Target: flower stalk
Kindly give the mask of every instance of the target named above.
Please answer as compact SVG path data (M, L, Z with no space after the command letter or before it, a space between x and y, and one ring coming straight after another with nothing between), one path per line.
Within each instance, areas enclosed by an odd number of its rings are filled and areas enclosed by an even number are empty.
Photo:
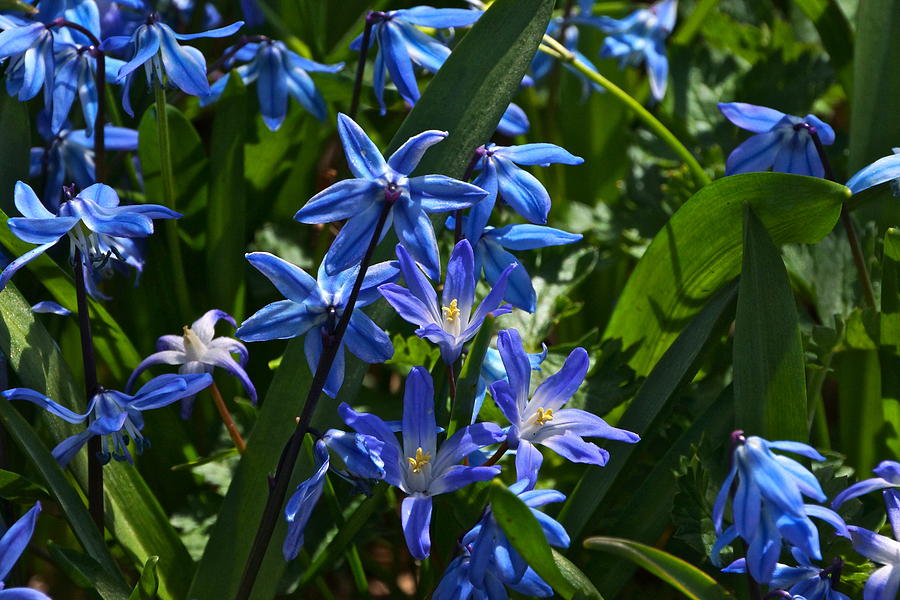
M216 407L232 441L240 454L244 453L246 449L246 443L243 439L233 419L215 382L213 382L209 388Z
M374 11L369 11L365 18L365 24L355 76L351 102L348 114L354 121L358 111L368 51L370 44L372 27L379 18Z
M324 336L322 353L295 429L283 450L274 475L269 482L269 492L266 505L246 563L236 598L242 600L249 598L285 500L292 473L315 410L350 320L366 274L392 206L397 197L391 197L385 192L386 199L362 261L345 309L331 333Z

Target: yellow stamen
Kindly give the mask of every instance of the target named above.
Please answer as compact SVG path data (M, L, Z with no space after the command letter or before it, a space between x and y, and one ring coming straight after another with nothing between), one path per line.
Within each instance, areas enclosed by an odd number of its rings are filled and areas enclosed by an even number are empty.
M418 447L414 458L408 457L407 460L411 468L413 473L419 473L423 467L429 463L432 457L431 453L425 453L421 447Z
M543 408L539 407L537 410L537 416L535 422L539 425L543 425L547 422L553 420L553 410L551 409L544 410Z
M447 321L452 322L459 317L460 311L458 307L458 303L457 299L453 299L448 307L446 306L442 307L442 310Z

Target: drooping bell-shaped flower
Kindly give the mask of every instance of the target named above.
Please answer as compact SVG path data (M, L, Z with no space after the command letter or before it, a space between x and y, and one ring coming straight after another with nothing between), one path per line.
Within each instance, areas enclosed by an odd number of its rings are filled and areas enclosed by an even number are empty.
M381 453L385 471L384 479L391 485L399 488L408 495L402 502L401 513L402 526L407 545L413 558L424 559L431 553L430 528L433 496L454 491L475 482L489 480L501 472L497 467L470 466L462 463L471 453L486 446L500 442L504 437L502 430L494 423L477 423L460 429L438 447L434 405L434 390L431 376L423 367L414 367L406 380L401 428L402 445L388 424L375 415L356 412L345 403L340 404L339 412L346 424L359 433L372 436L384 443Z
M516 468L520 478L526 478L534 484L543 459L536 445L543 445L570 461L604 466L609 458L609 452L593 443L585 441L582 437L597 437L635 444L640 438L637 434L611 426L601 418L584 410L563 407L583 383L589 366L589 356L583 348L577 348L570 353L561 369L542 382L531 396L530 383L532 367L518 332L512 329L501 331L498 336L498 349L509 379L496 382L489 387L495 403L510 423L506 440L510 447L516 450Z
M29 100L35 97L43 87L45 94L45 105L52 106L53 77L55 72L54 39L53 33L44 23L37 21L30 21L16 16L0 15L0 60L9 59L5 69L7 93L11 96L15 96L21 101Z
M64 44L57 42L55 59L56 69L54 80L51 127L51 132L59 132L67 123L70 112L76 98L80 102L85 123L86 135L92 136L98 108L98 101L96 83L96 61L93 48L72 44ZM107 82L114 83L117 72L124 63L112 57L105 57L105 70Z
M821 177L826 173L812 135L814 132L823 146L834 144L835 136L833 129L814 115L810 114L803 117L788 115L774 109L740 102L719 103L718 108L728 120L739 127L756 134L737 147L729 156L726 162L726 175L765 171L770 168L775 172Z
M386 161L379 150L360 127L348 116L341 113L338 117L338 129L350 169L355 178L341 181L327 188L312 198L295 215L295 220L304 223L326 223L348 219L331 246L324 263L326 272L331 275L359 264L372 238L383 211L388 211L382 235L386 233L391 223L403 246L434 281L440 276L437 241L429 214L447 212L467 208L485 197L487 193L477 186L442 175L426 175L409 177L428 148L446 138L447 132L429 130L410 138Z
M465 343L475 336L488 315L492 313L496 316L510 312L508 306L500 307L506 288L508 277L515 265L509 265L501 275L497 283L476 309L474 305L476 282L474 268L474 254L468 240L461 240L455 247L448 262L443 292L443 300L439 302L431 283L424 275L402 245L397 245L396 250L400 268L407 286L406 288L390 283L379 286L379 291L394 308L402 318L418 326L415 334L438 345L443 361L451 365L459 358Z
M102 390L93 396L84 415L76 413L38 392L25 388L12 388L1 393L6 400L25 400L33 403L54 415L74 424L89 422L88 429L63 440L51 452L59 464L64 467L88 440L97 434L103 438L103 450L100 457L105 461L112 459L133 462L128 447L132 440L139 455L150 443L141 433L144 426L143 411L163 407L188 396L194 395L212 383L212 377L206 373L191 375L168 374L154 378L132 395L113 390Z
M218 321L223 320L236 327L233 317L221 310L211 309L189 326L184 326L182 335L163 335L157 341L157 352L144 359L135 369L129 378L125 388L128 392L140 374L150 366L159 364L172 365L179 365L179 374L212 373L217 366L234 376L240 381L251 402L256 405L257 392L245 369L248 358L248 352L244 344L235 339L223 336L215 337L215 326ZM182 418L188 418L191 413L195 397L190 395L182 400ZM239 360L235 361L231 354L236 354Z

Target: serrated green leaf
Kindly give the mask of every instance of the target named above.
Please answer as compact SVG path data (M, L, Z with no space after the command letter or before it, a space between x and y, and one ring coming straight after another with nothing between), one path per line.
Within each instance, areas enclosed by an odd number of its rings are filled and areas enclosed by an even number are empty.
M140 579L130 595L128 600L154 600L157 596L157 592L159 585L159 580L157 572L158 556L150 556L145 563L141 573Z
M751 207L745 207L743 256L735 324L733 360L736 428L745 430L749 434L779 440L785 439L806 442L808 438L805 375L805 360L794 296L781 257L768 232Z
M628 540L608 537L592 537L584 540L584 546L589 549L612 553L632 561L675 588L684 596L693 600L725 600L733 597L704 572L677 557L656 548Z
M788 243L813 243L823 238L834 226L838 219L842 202L849 197L849 191L843 186L820 179L775 173L755 173L732 176L717 180L701 189L676 212L654 239L626 284L604 335L606 339L621 339L625 350L635 344L639 345L630 363L639 375L646 375L689 320L698 312L708 298L740 272L743 211L744 204L751 206L778 245Z
M713 332L724 325L725 320L730 321L737 290L736 282L732 282L709 300L707 304L672 344L648 376L616 426L644 435L652 432L655 421L678 389L686 382L692 379L697 370L697 358ZM560 521L573 537L577 537L599 507L619 475L624 471L629 459L636 450L636 446L620 444L616 448L615 459L601 469L586 469L573 492L566 501L560 514Z
M576 589L572 582L564 576L556 562L541 526L529 507L517 496L499 481L495 480L491 484L491 508L495 519L511 544L521 555L529 566L558 594L568 600L575 596Z

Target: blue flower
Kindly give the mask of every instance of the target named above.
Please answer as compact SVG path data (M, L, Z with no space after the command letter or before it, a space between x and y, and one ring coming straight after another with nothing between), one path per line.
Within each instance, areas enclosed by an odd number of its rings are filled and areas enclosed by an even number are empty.
M744 437L741 432L734 432L733 438L737 444L732 455L732 466L717 497L713 510L713 519L718 537L711 553L713 563L718 565L718 553L739 536L748 544L746 565L751 576L760 583L769 583L773 576L781 549L783 538L812 560L821 560L818 531L809 517L814 516L829 523L842 535L847 535L845 525L837 514L825 507L804 503L803 495L822 503L826 498L815 476L800 463L785 456L772 454L773 449L789 452L819 461L825 460L816 450L805 444L792 441L769 441L756 436ZM740 475L732 507L734 524L723 531L722 526L724 512L733 482Z
M15 205L25 217L8 219L8 225L15 236L24 241L39 245L9 264L0 275L0 289L4 288L15 272L57 243L67 234L71 242L71 254L77 249L81 251L83 264L88 270L95 264L105 265L110 254L118 252L120 245L116 238L140 238L150 236L154 231L152 219L177 218L182 216L162 206L151 204L120 206L118 197L112 188L103 184L94 184L61 204L56 215L45 208L28 185L20 181L15 186Z
M387 113L383 98L385 73L389 74L402 98L412 106L418 101L420 94L414 72L414 64L432 73L437 72L451 52L444 44L423 32L417 27L425 27L439 29L472 25L481 15L482 11L473 10L419 6L411 8L384 12L374 11L367 18L372 24L371 38L379 47L374 63L373 78L374 90L383 114ZM361 47L362 35L351 43L350 48L358 51Z
M885 498L888 517L895 539L880 535L874 532L861 527L847 526L855 550L860 554L873 561L884 566L872 573L865 585L863 596L864 600L895 600L900 592L900 540L900 514L900 502L896 496L886 494Z
M49 125L43 117L38 124L38 130L46 141L46 148L38 147L31 148L29 177L34 178L43 176L45 180L43 201L49 209L56 210L63 196L63 187L66 181L74 181L79 188L84 189L95 183L94 140L84 129L71 130L65 125L54 134L50 133ZM110 151L136 151L138 146L138 131L131 129L106 125L104 129L105 135L105 150Z
M370 435L384 443L381 453L385 470L384 480L408 494L402 503L401 517L405 540L412 556L417 559L425 559L430 553L430 527L433 496L454 491L474 482L489 480L501 472L497 467L482 467L459 464L462 460L476 450L501 441L504 437L502 430L494 423L478 423L459 430L438 448L434 404L434 391L431 377L423 367L414 367L407 378L403 406L401 446L389 425L375 415L356 412L345 403L340 404L339 413L347 425L359 433Z
M54 79L51 128L52 133L59 132L66 124L70 110L77 96L80 102L88 136L92 136L97 113L98 102L96 84L96 61L91 48L72 44L64 44L57 42L55 60L57 67ZM105 71L107 81L114 82L116 73L124 63L112 57L105 57Z
M4 588L3 583L12 568L27 546L33 534L38 516L41 510L41 503L37 501L31 509L8 528L0 539L0 591L0 598L7 600L50 600L50 598L41 592L30 588Z
M483 361L476 386L476 392L472 418L472 422L474 422L482 406L488 387L498 381L509 381L508 376L499 351L493 348L488 348ZM527 353L532 370L541 371L540 365L547 356L547 346L543 344L542 353Z
M608 35L601 50L601 57L606 58L614 57L619 59L620 68L636 66L645 61L653 97L658 101L664 97L667 85L668 73L668 61L666 56L665 41L674 28L677 15L677 0L662 0L645 9L640 9L620 20L604 17L584 17L578 20L596 26Z
M117 81L125 83L123 91L123 107L129 115L134 116L129 96L136 70L144 65L148 86L172 84L188 94L201 97L210 94L210 87L207 79L205 58L198 49L188 46L181 47L177 42L202 38L222 38L233 34L243 25L242 21L220 28L194 34L177 34L154 13L148 18L146 23L136 28L131 36L115 36L105 39L101 48L105 50L118 50L127 46L131 48L131 58L118 70Z
M264 122L271 131L277 131L286 117L288 108L288 96L292 97L317 119L324 120L326 116L326 108L325 103L308 72L322 72L335 73L343 68L344 63L330 65L320 64L302 57L288 49L282 41L268 39L259 43L248 43L235 54L235 60L250 61L235 70L245 84L257 81L257 95ZM201 99L201 104L206 105L216 100L226 88L230 74L226 74L212 86L210 95Z
M889 494L896 497L900 503L900 463L893 461L882 461L873 471L878 477L861 481L851 486L836 496L832 502L832 507L836 510L845 502L850 499L855 498L870 492L880 490L885 490L885 495Z
M514 137L526 134L530 127L530 123L524 110L514 103L510 103L497 126L497 132L510 137Z
M324 263L327 273L333 274L360 263L374 233L376 225L386 204L389 208L388 219L381 235L385 234L391 221L400 241L431 279L439 279L440 271L437 242L428 213L445 212L466 208L486 197L485 191L478 187L443 175L428 175L408 177L418 164L426 150L446 137L446 132L429 130L410 138L386 161L374 144L354 121L341 113L338 118L338 129L350 169L356 178L338 182L313 197L294 215L296 220L305 223L327 223L348 218L329 250Z
M18 17L0 15L0 40L0 60L10 58L5 70L7 80L6 85L9 95L18 97L21 102L35 97L43 86L45 95L45 104L49 107L52 103L53 76L55 71L54 42L52 31L43 23L27 21Z
M45 314L54 314L62 316L68 316L73 314L72 312L54 301L40 301L32 306L31 308L34 313Z
M818 177L824 177L824 169L811 133L815 132L824 146L834 144L835 136L833 129L814 115L810 114L803 118L786 114L770 108L737 102L718 104L719 109L728 120L739 127L757 134L745 141L729 155L726 164L726 175L765 171L771 167L773 171Z
M272 282L286 298L263 307L238 327L236 336L245 341L260 341L291 338L306 334L305 351L310 370L314 372L322 352L324 339L332 334L346 307L358 271L358 267L329 276L322 265L319 269L317 281L298 267L269 253L258 252L245 255L249 262ZM323 391L334 398L339 391L344 375L344 344L355 356L368 363L381 363L393 356L393 347L387 334L359 309L379 299L377 286L396 277L397 268L386 262L369 267L347 328L337 352Z
M359 478L372 479L382 479L385 472L381 452L384 444L371 436L332 429L327 431L323 437L316 442L314 449L314 472L311 477L301 483L289 500L285 508L285 516L288 523L288 530L282 547L283 555L286 560L291 560L297 556L303 545L303 536L305 528L322 493L329 468L340 476L354 480ZM346 470L335 469L331 462L329 450L338 457Z
M433 595L433 600L506 600L510 597L504 586L507 586L515 591L528 597L549 597L553 595L553 591L537 574L532 568L528 567L520 580L516 583L504 583L491 572L486 573L484 590L474 586L470 580L469 574L471 569L471 554L469 550L464 548L462 554L451 562Z
M474 206L469 215L466 237L475 240L487 224L498 195L518 213L533 223L546 223L551 204L550 195L539 180L518 165L536 165L545 166L556 164L578 165L584 162L583 158L573 155L560 147L549 143L536 143L505 147L490 143L475 150L481 157L477 165L481 172L472 183L488 192L486 198Z
M900 196L900 148L893 148L894 154L880 159L862 169L851 177L846 184L854 195L882 183L891 182L892 191L894 196Z
M570 51L579 61L596 71L597 69L592 62L577 49L579 38L579 29L570 17L568 24L561 16L551 19L545 34L561 41L564 47ZM554 57L544 52L537 52L531 64L531 70L534 80L538 80L548 75L554 64ZM588 79L586 75L577 69L569 62L562 62L563 67L576 75L582 82L583 89L582 100L586 97L592 89L601 92L606 91L598 84ZM590 14L582 11L576 18L581 15Z
M80 25L87 29L96 37L100 36L99 10L95 0L40 0L37 4L38 11L36 18L44 23L50 24L55 20L60 18ZM69 28L60 29L60 38L67 42L88 43L87 37L82 33Z
M25 400L33 403L54 415L74 424L90 421L87 429L60 442L51 453L60 465L64 468L85 443L96 434L105 438L105 450L99 456L105 461L112 459L133 462L128 446L133 439L136 451L140 454L150 443L140 433L144 426L143 411L163 407L188 396L194 395L212 383L212 377L206 373L191 375L166 374L155 378L143 386L133 395L111 390L102 390L92 397L85 414L76 413L35 391L27 388L15 388L4 391L1 395L8 400Z
M568 460L602 466L608 461L609 453L595 444L584 440L585 436L635 443L640 439L637 434L610 426L602 418L581 409L562 408L582 384L589 366L589 356L583 348L577 348L571 352L560 370L549 377L530 396L531 363L523 347L520 335L516 330L502 330L498 336L498 349L508 376L508 381L497 381L490 386L491 394L498 407L511 424L507 432L507 444L516 451L516 468L519 478L528 478L533 485L543 459L535 444L541 444Z
M777 564L769 584L769 589L781 589L788 590L793 597L805 600L850 600L850 598L832 587L832 581L829 576L835 568L840 566L840 561L828 568L824 569L813 564L811 560L797 548L792 548L791 552L798 565L793 567L781 563ZM722 572L737 573L746 573L746 559L740 558L730 565Z
M443 360L451 365L458 359L465 343L475 336L488 314L501 315L511 311L508 307L499 308L505 292L508 277L515 265L509 265L502 273L497 283L473 313L476 286L473 249L467 240L462 240L455 246L448 263L443 292L443 299L440 303L431 283L422 273L402 245L397 245L396 249L401 271L409 289L390 283L379 286L379 291L403 319L418 326L416 335L429 340L439 346Z
M215 367L219 367L238 378L247 393L251 403L256 404L257 392L245 369L248 358L247 348L236 339L223 336L215 337L215 325L220 320L224 320L236 327L233 317L221 310L211 309L193 323L190 327L184 326L182 335L163 335L157 341L157 352L147 357L137 366L126 384L126 391L129 391L139 375L150 366L159 364L180 365L179 374L212 373ZM191 414L195 396L183 397L181 414L182 418L188 418ZM232 354L238 354L237 362L232 358Z

